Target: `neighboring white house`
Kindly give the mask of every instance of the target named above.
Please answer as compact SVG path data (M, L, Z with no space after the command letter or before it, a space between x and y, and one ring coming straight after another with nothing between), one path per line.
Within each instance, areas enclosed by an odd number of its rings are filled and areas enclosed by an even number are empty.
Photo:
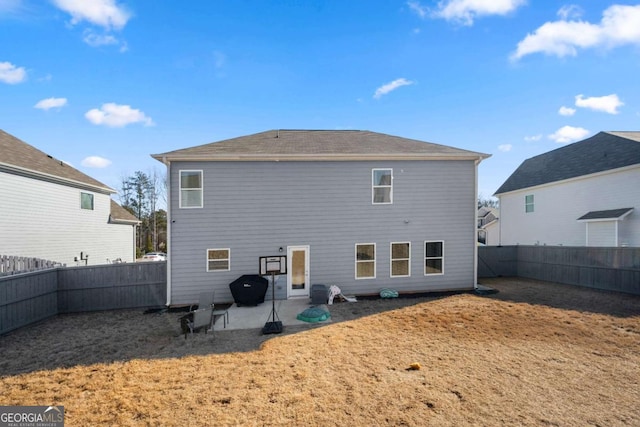
M488 246L500 245L500 237L499 233L500 229L498 223L498 214L499 210L497 208L489 207L480 207L478 211L477 221L478 225L478 242Z
M275 288L275 298L308 297L313 284L338 285L347 294L376 294L388 286L400 292L418 292L473 289L476 283L476 260L477 166L488 155L425 142L367 131L273 130L152 156L167 165L169 184L169 260L168 305L196 303L200 291L214 291L217 301L232 300L229 284L241 275L259 273L259 257L264 256L287 256L287 274L278 277Z
M0 255L39 258L62 263L71 266L104 264L119 259L125 262L135 261L135 235L138 222L136 218L112 200L110 196L115 190L5 132L0 129Z
M500 201L499 227L502 245L537 245L594 246L640 246L640 132L601 132L589 138L526 160L518 168L494 194Z

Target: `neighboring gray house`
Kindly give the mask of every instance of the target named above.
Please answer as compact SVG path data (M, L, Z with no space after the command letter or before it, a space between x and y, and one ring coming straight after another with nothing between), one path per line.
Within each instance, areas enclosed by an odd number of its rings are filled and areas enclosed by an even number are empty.
M243 274L258 274L260 256L287 255L288 273L277 278L276 299L308 296L312 284L338 285L345 294L376 294L385 286L403 292L417 292L473 289L476 283L476 229L477 165L489 155L367 131L272 130L264 132L151 156L167 165L169 181L169 271L167 305L193 304L202 290L214 290L216 301L233 301L228 284Z
M66 264L70 266L104 264L117 259L127 262L135 261L135 233L138 222L136 218L112 200L110 196L115 190L5 132L0 129L0 255L17 256L50 260ZM88 260L74 261L82 256Z
M536 245L597 246L611 247L626 246L640 246L640 132L601 132L589 138L528 159L522 163L497 191L495 195L500 201L499 228L501 245Z

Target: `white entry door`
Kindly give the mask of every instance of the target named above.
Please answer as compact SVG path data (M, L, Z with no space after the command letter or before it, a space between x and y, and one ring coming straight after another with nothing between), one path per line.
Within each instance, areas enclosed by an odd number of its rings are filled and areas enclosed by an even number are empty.
M309 282L309 246L291 246L287 248L287 286L288 292L287 297L298 297L309 296L310 283Z

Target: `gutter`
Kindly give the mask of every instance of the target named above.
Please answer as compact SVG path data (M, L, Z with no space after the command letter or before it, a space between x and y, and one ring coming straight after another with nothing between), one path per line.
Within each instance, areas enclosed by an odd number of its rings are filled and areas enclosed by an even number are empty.
M54 183L97 192L104 194L113 194L117 191L109 187L95 185L62 177L32 170L0 162L0 171L4 171L21 176L45 181Z
M473 240L474 254L473 258L474 282L474 291L478 291L478 234L477 230L478 216L478 167L482 159L475 160L475 165L474 172L475 170L474 181L475 196L474 199L474 215L475 219L473 229Z
M491 156L487 154L478 153L474 155L446 154L411 154L395 153L373 154L258 154L252 153L250 154L244 154L200 155L196 154L190 155L179 155L168 159L166 155L152 155L153 158L166 164L172 161L274 161L390 161L395 161L399 160L408 161L442 160L453 161L467 161L472 160L478 163Z
M166 215L167 219L167 256L168 254L167 263L167 285L166 306L170 307L171 303L172 287L171 276L172 278L171 270L173 257L171 240L172 232L172 224L171 215L172 211L171 200L171 187L170 183L171 179L170 172L170 161L163 155L161 162L167 166L166 179L169 181L166 186L167 196L167 211Z

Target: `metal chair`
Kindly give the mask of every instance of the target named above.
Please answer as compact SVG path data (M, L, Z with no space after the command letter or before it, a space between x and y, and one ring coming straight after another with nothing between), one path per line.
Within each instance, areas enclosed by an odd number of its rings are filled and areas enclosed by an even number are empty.
M213 292L205 292L200 294L196 310L193 305L190 308L190 312L180 318L182 331L185 335L185 340L188 333L193 333L199 329L205 327L205 333L213 329L213 311Z
M180 318L182 329L186 339L188 333L192 333L199 329L205 327L205 334L209 331L213 332L215 316L222 316L224 328L226 328L226 326L229 321L228 309L215 309L214 298L214 292L204 292L199 295L197 307L192 305L188 314Z

